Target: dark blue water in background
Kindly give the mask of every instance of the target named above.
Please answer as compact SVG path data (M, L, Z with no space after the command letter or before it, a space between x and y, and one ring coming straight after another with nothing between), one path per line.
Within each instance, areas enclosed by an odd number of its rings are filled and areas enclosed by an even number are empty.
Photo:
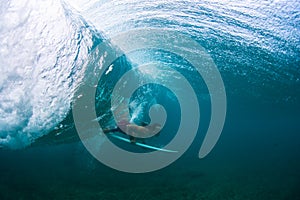
M0 147L0 199L256 199L300 199L299 187L300 183L300 112L300 40L300 4L296 1L269 1L263 2L249 1L242 3L231 1L226 2L208 1L199 2L189 1L93 1L89 2L81 1L76 4L71 2L42 4L33 1L18 5L9 0L1 4L1 68L3 72L0 81ZM110 95L114 84L120 76L131 68L149 61L156 61L168 64L183 74L196 90L201 110L200 127L196 138L186 153L178 160L162 170L145 174L129 174L111 169L94 159L81 143L75 129L70 108L73 102L73 95L79 83L91 74L82 67L98 44L105 39L131 29L149 27L176 30L188 35L206 49L213 59L223 78L227 96L227 115L223 131L217 144L211 153L203 159L198 159L198 153L209 124L210 114L210 104L208 91L201 77L197 75L190 64L165 52L144 51L134 52L116 61L111 72L99 82L96 97L97 117L104 116L99 121L101 125L108 126L114 125L109 104ZM177 128L179 112L178 103L169 90L151 85L137 92L136 97L131 99L132 113L136 122L148 119L147 112L150 103L158 102L166 106L169 116L166 126L159 137L150 141L160 145L170 140ZM172 78L167 72L159 77L164 80ZM117 48L117 44L108 44L113 52Z

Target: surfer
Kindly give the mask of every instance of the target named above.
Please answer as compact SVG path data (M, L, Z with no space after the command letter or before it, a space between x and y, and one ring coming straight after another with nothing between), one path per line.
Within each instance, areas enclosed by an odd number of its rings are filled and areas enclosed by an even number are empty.
M136 138L143 138L150 137L155 134L157 137L159 134L160 129L161 131L161 125L157 124L157 123L149 125L146 124L148 123L142 123L142 125L138 125L131 123L130 122L126 120L123 120L117 123L118 126L116 128L110 129L105 129L102 131L106 134L107 133L119 132L129 136L130 142L134 143L136 142Z

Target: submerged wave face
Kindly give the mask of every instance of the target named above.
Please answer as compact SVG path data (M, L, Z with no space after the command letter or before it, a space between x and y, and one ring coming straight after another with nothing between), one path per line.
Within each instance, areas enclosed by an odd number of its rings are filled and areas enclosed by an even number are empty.
M88 54L88 50L92 45L92 35L82 20L78 17L70 12L58 1L1 1L0 26L0 115L0 145L12 148L19 148L28 145L35 139L47 133L65 118L69 110L72 97L76 84L80 79L82 72L82 62Z
M277 100L282 103L295 102L299 100L300 88L300 40L300 4L298 0L286 1L262 1L248 0L243 2L228 0L224 1L210 0L204 1L182 0L83 0L74 1L69 0L65 2L52 0L45 1L31 0L22 2L17 0L5 0L0 2L0 146L12 148L20 148L29 145L36 139L50 132L68 117L75 92L82 79L89 76L84 65L90 58L90 50L104 39L102 33L108 38L136 28L164 28L178 31L189 36L195 40L208 51L216 64L222 76L228 92L232 95L256 96L262 99ZM126 56L135 65L141 65L150 58L154 60L161 60L170 58L164 54L137 52ZM189 80L195 85L199 84L193 74L190 65L178 63L178 68L183 68L183 73L190 75ZM109 98L107 92L111 90L104 87L98 90L99 107ZM128 64L121 62L112 69L114 75L127 70ZM157 77L167 82L172 75L165 73ZM154 71L143 73L153 75Z
M286 91L287 87L294 84L300 85L300 72L299 68L300 58L300 2L296 0L288 1L264 1L248 0L244 2L228 0L223 1L215 0L198 1L190 0L126 0L122 1L116 0L95 0L91 1L81 0L82 1L70 2L74 7L78 9L87 20L93 23L96 28L102 31L110 37L122 32L128 31L137 28L165 28L182 32L190 36L199 42L211 55L223 76L224 81L229 78L227 85L234 87L237 83L230 79L237 77L246 80L252 85L247 91L249 95L263 96L266 91L271 94L277 93L279 100L293 99L294 91ZM284 91L285 95L280 94Z

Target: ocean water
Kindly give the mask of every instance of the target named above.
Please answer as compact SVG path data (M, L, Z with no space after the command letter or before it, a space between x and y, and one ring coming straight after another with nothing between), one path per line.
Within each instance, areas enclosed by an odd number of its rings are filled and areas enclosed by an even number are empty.
M0 199L201 199L244 200L287 199L295 200L300 199L300 111L300 3L296 0L239 1L233 0L218 1L166 0L113 0L45 1L31 0L27 1L5 0L0 2L0 175ZM146 173L129 173L116 170L97 160L85 143L81 141L82 135L91 133L101 135L101 141L96 144L97 150L115 159L113 153L101 151L108 140L120 148L144 156L151 151L98 134L98 129L84 124L90 121L105 129L116 126L115 112L122 117L124 109L121 105L126 100L131 123L151 122L149 112L154 104L162 105L167 116L164 126L159 136L145 139L145 143L162 148L173 141L182 123L187 121L190 125L181 138L183 147L196 126L195 138L186 148L176 145L182 154L179 159L164 168ZM119 80L130 71L134 72L131 78L148 83L135 90L131 96L125 98L118 94L112 95ZM199 159L199 149L205 142L212 123L217 124L222 130L211 151L203 158ZM180 75L182 75L195 92L195 97L200 109L200 121L192 117L198 108L188 112L181 111L180 93L189 106L193 104L189 93ZM86 93L85 89L92 89L93 101L88 100L84 108L95 107L95 117L77 121L90 115L76 116L77 107ZM222 93L222 83L226 93L226 103L221 97L226 113L224 124L216 119L214 113L222 113L223 107L215 107L214 98ZM201 72L197 71L194 63L189 60L191 54L205 59L195 62L201 66ZM212 60L222 80L221 86L209 67ZM184 39L188 37L191 45L180 45ZM131 161L124 159L117 164L123 166ZM165 32L162 38L154 36ZM182 58L177 52L186 52ZM195 48L194 42L202 48ZM177 154L163 154L170 157ZM99 71L104 72L99 79ZM77 128L83 124L84 130Z

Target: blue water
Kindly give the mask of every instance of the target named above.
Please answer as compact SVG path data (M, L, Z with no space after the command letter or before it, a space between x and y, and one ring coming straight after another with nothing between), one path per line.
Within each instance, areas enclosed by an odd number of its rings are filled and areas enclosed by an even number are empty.
M57 1L32 1L21 2L9 0L0 2L0 148L0 199L180 199L300 199L299 189L300 181L300 124L300 3L296 1L214 1L170 1L166 0L146 1L129 0ZM176 76L170 71L161 72L163 66L167 66L181 73L196 92L201 118L196 138L183 156L166 168L146 174L130 174L111 169L94 158L80 141L73 118L72 109L80 95L80 88L85 84L96 85L95 101L96 119L103 128L116 126L110 100L115 85L126 72L148 63L158 63L161 68L138 71L135 78L174 85ZM163 49L144 49L131 52L113 61L99 82L93 76L109 56L125 50L111 39L132 30L147 30L151 28L177 32L186 36L203 47L214 62L223 79L227 100L226 120L221 136L214 148L205 158L199 159L198 154L211 120L211 97L205 81L195 70L194 66L185 59ZM173 139L179 126L181 113L178 100L170 89L154 84L149 84L139 88L129 100L130 120L135 123L150 122L148 113L151 106L158 103L163 105L168 115L166 123L160 135L146 140L149 145L164 146ZM149 151L117 141L113 141L117 146L130 151L144 153ZM196 54L200 52L191 46L185 46L186 51ZM166 45L171 48L179 39L174 37L174 43ZM131 42L123 40L123 46L130 46ZM105 44L105 49L98 49L100 44Z

